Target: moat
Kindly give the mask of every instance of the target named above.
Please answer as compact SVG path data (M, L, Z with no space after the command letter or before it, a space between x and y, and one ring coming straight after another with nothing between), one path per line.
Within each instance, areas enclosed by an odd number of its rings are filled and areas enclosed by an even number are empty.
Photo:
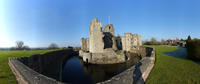
M101 82L107 80L116 75L122 72L133 65L138 61L134 59L127 61L129 62L117 64L106 64L102 65L90 64L85 64L82 59L78 56L74 56L70 58L64 63L64 65L62 71L62 82L66 82L72 84L79 84L83 83L88 84L93 84L99 82Z

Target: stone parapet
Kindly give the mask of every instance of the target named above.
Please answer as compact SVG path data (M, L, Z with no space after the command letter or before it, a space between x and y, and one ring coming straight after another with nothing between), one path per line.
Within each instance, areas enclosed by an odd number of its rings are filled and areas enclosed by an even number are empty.
M62 80L62 76L61 78L63 64L66 60L73 56L77 56L78 54L78 52L73 50L74 49L62 49L64 50L60 50L44 53L46 54L39 54L33 55L29 57L13 58L9 58L8 61L9 61L8 63L19 84L62 84L61 82L57 82Z
M149 49L152 50L148 52L151 54L148 54L150 55L145 57L141 60L135 65L131 67L125 71L115 76L110 79L103 82L96 83L99 84L144 84L148 77L154 65L155 61L155 50L152 48Z
M15 58L11 58L7 59L10 61L8 63L13 73L16 77L16 79L18 82L18 84L64 84L64 83L57 81L56 80L43 75L38 73L38 72L35 71L31 69L19 61Z

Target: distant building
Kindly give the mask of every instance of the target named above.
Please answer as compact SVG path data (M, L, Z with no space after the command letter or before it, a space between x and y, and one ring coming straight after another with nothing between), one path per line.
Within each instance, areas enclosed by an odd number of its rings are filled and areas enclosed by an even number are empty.
M176 43L178 47L179 46L182 47L186 47L186 42L182 41L180 41Z

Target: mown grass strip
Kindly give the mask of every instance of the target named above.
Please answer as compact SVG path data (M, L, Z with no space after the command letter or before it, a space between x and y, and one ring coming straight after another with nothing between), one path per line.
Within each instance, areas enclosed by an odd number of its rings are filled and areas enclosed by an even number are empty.
M178 49L178 47L170 46L150 46L153 47L156 49L156 60L155 65L151 72L149 77L146 82L146 84L200 84L200 66L194 62L190 60L186 60L173 57L162 54L166 52L171 52L177 49Z

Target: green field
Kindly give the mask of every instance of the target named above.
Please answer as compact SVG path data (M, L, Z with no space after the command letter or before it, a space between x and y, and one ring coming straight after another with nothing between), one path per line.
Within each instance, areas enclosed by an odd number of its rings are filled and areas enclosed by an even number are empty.
M178 47L168 46L150 46L153 47L156 49L156 60L155 65L151 72L149 77L146 82L146 84L200 84L200 65L199 65L194 62L190 60L186 60L173 57L162 54L165 52L171 52L177 49L178 49Z
M10 69L8 65L8 58L11 57L23 57L30 56L34 54L42 54L50 51L54 51L52 50L39 50L23 51L14 51L4 50L0 50L0 84L16 84L16 82L15 78Z

